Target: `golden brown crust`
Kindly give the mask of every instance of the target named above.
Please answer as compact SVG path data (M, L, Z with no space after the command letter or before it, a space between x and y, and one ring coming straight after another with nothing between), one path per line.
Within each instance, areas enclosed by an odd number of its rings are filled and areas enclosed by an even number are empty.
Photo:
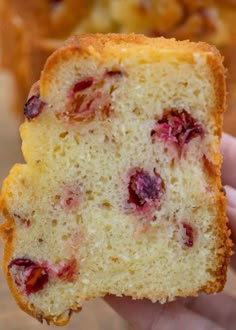
M183 51L190 49L194 51L207 51L212 52L220 56L220 55L216 48L213 46L203 42L196 43L187 41L179 41L179 44L177 46L175 38L167 39L162 37L158 38L149 38L141 34L136 34L132 33L127 35L128 34L117 34L113 33L107 34L101 34L90 34L76 35L71 37L65 42L65 46L73 46L78 47L85 48L92 44L95 49L102 51L107 43L111 45L125 43L129 44L144 45L154 46L159 45L165 49L169 49L173 50L178 49L180 45Z
M214 275L216 280L203 288L207 293L218 292L222 290L226 281L227 271L227 267L232 251L233 244L230 238L230 231L227 225L228 221L225 213L226 211L226 199L222 184L220 177L221 171L222 158L219 154L213 155L214 159L214 166L216 173L208 173L216 187L215 196L215 207L219 209L218 217L217 221L218 227L217 238L218 236L218 265L215 266L217 270ZM215 113L214 113L216 125L215 133L218 138L217 145L217 151L220 147L220 140L222 133L222 112L226 112L226 101L225 70L222 64L222 57L219 62L219 58L210 56L208 59L208 63L214 76L214 86L216 98Z
M74 56L86 54L94 56L96 54L101 59L105 56L113 56L115 53L115 47L117 47L121 44L128 49L132 49L133 46L137 47L143 47L148 46L150 51L155 52L156 47L161 47L167 50L170 50L170 54L177 52L178 56L193 62L193 52L200 53L209 53L209 58L213 57L212 67L215 62L216 68L212 68L216 73L218 69L222 71L222 57L219 52L215 47L203 42L195 43L187 41L180 41L177 46L175 39L155 38L156 39L145 37L144 35L132 34L127 35L123 34L85 34L71 37L66 41L64 46L59 49L48 59L42 72L41 81L41 95L44 96L44 87L47 88L47 82L50 83L52 73L61 62ZM224 88L220 93L219 97L222 103L226 102L223 95L224 91ZM220 79L220 83L224 78L220 71L217 81ZM224 111L224 108L221 103L218 108ZM128 51L123 55L125 59L128 55Z

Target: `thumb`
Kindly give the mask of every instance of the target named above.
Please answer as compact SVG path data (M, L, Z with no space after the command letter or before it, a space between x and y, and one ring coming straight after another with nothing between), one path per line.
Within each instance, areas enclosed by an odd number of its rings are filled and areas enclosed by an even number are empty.
M189 326L191 323L191 330L224 330L220 326L196 313L189 310L182 305L175 302L166 304L154 303L145 299L141 300L133 300L127 297L120 298L113 296L107 296L105 299L113 309L114 309L132 326L134 330L169 330L173 329L178 330L190 330Z

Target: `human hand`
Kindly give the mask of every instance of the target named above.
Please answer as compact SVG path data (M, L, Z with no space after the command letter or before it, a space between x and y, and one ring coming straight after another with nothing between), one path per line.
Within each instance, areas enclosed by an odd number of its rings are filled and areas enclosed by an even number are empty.
M163 305L156 303L154 304L147 300L139 300L135 301L127 297L121 298L110 296L105 298L108 303L136 330L228 330L236 330L236 299L226 294L221 293L213 296L203 294L196 298L179 299L177 302L167 303ZM222 139L222 150L224 158L222 170L222 179L225 186L228 203L227 211L233 240L236 244L236 139L230 136L225 134ZM232 268L236 271L236 254L232 256L231 263Z

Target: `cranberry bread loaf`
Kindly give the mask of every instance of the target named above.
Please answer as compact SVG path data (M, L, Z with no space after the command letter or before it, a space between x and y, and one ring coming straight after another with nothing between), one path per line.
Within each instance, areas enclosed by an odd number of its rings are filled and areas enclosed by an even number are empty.
M30 87L34 81L38 80L39 76L47 57L56 49L67 36L77 33L111 32L122 33L132 32L143 33L149 36L155 36L175 37L182 40L186 39L208 41L222 46L231 43L236 37L234 26L235 16L235 6L230 1L216 0L164 0L160 1L152 0L89 0L42 0L38 1L28 0L2 0L3 6L1 19L3 58L3 66L11 70L16 75L17 91L21 100L16 110L19 113Z
M22 148L26 164L16 164L4 183L1 199L1 211L6 220L0 228L1 235L5 241L4 271L10 288L17 302L25 311L39 319L60 325L67 322L72 312L80 309L83 301L108 294L131 296L134 300L144 298L162 302L171 301L179 297L195 296L200 292L214 293L222 290L226 277L227 264L231 248L225 212L225 199L220 179L221 157L219 151L222 117L225 106L224 71L221 58L215 48L202 43L179 42L162 38L153 39L138 35L109 35L83 35L74 37L48 59L41 76L40 82L32 89L30 97L24 108L25 122L21 128Z

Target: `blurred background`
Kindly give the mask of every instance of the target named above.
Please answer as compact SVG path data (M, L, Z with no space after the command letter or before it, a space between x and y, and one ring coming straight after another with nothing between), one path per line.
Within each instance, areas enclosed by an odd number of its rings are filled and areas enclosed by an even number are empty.
M21 143L18 133L18 128L23 119L23 108L30 86L40 77L40 73L47 58L68 37L76 33L113 32L117 33L130 32L143 33L151 37L165 36L196 41L206 41L217 46L225 58L225 64L227 68L228 108L224 120L224 131L236 136L236 30L235 26L236 14L236 0L230 0L67 0L0 0L0 185L14 163L23 161L20 148ZM100 299L87 303L80 314L73 315L70 323L64 329L97 330L128 330L128 325L115 314L106 303ZM0 272L0 330L9 330L48 329L47 325L41 325L35 320L19 310L10 294L1 270ZM236 296L236 276L229 271L228 281L225 290ZM3 247L0 243L0 259L2 259ZM57 329L52 325L49 329Z

